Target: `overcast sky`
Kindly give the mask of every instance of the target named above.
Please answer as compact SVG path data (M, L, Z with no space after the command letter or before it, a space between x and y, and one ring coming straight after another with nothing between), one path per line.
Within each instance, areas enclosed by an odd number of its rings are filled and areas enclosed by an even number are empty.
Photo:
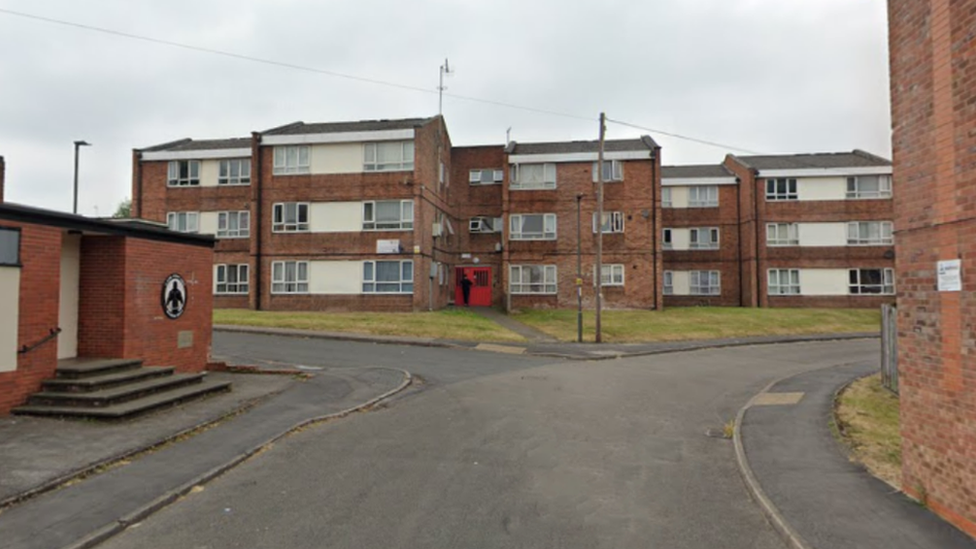
M188 136L199 139L239 136L298 120L315 122L436 115L439 67L447 56L456 73L446 80L447 93L568 114L576 118L505 107L445 96L444 112L454 145L503 143L509 126L515 141L596 139L600 111L617 120L764 153L846 151L858 147L890 158L890 137L885 0L410 0L0 0L0 8L200 47L419 88L424 92L251 62L0 13L0 153L7 161L6 200L70 212L74 139L84 139L95 145L82 150L80 213L109 215L131 191L131 150ZM649 133L662 144L664 164L717 163L730 151L612 124L607 138L624 138Z

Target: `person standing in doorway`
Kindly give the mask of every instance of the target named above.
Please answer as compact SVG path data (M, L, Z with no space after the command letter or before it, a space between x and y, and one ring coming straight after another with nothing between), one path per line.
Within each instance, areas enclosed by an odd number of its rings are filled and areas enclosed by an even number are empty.
M470 293L473 283L469 278L468 274L464 274L464 275L461 281L463 300L465 306L469 306Z

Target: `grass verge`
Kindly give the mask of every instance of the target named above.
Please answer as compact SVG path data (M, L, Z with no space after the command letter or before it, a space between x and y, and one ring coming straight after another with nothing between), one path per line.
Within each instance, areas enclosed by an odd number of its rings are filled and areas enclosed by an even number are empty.
M604 311L602 321L603 339L607 342L644 342L728 338L767 335L788 335L829 333L878 332L880 324L880 312L876 310L848 309L767 309L745 308L691 307L687 308L672 308L661 311L632 310L628 311L614 310ZM526 310L514 314L513 318L539 329L563 341L576 341L576 310ZM594 312L584 312L584 339L592 342L595 327Z
M899 431L899 406L898 397L884 388L881 384L880 373L856 381L839 393L835 406L835 413L838 429L842 439L851 449L852 457L867 468L870 472L896 488L900 487L901 471L901 439Z
M408 313L332 313L310 312L258 311L236 309L215 309L213 323L222 324L299 329L390 336L399 336L481 341L525 341L522 337L468 310L452 309L430 312Z

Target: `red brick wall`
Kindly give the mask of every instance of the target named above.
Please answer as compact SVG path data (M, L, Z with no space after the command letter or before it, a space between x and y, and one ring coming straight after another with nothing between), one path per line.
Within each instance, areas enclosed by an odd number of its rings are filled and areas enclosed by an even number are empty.
M81 240L81 250L79 292L78 355L84 357L123 358L125 349L123 337L127 320L125 316L125 300L128 293L128 281L126 277L125 237L84 235Z
M976 130L976 45L971 34L976 25L976 0L888 0L892 107L896 227L896 273L898 288L898 355L900 375L901 427L903 439L903 488L911 495L924 499L929 507L969 534L976 536L976 364ZM936 261L962 259L963 292L937 292Z
M18 348L34 345L49 335L50 330L59 327L60 263L62 230L30 224L15 223L0 220L0 227L21 227L21 261L18 332ZM46 343L25 354L18 354L16 371L0 373L0 415L8 413L10 409L23 403L28 395L40 389L42 380L53 376L57 361L57 339L51 339Z

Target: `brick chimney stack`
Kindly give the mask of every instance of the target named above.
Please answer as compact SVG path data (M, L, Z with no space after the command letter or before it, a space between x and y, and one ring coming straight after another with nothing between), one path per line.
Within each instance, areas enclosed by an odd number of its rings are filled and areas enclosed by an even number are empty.
M4 157L0 155L0 203L4 202L4 190L5 168L5 164Z

